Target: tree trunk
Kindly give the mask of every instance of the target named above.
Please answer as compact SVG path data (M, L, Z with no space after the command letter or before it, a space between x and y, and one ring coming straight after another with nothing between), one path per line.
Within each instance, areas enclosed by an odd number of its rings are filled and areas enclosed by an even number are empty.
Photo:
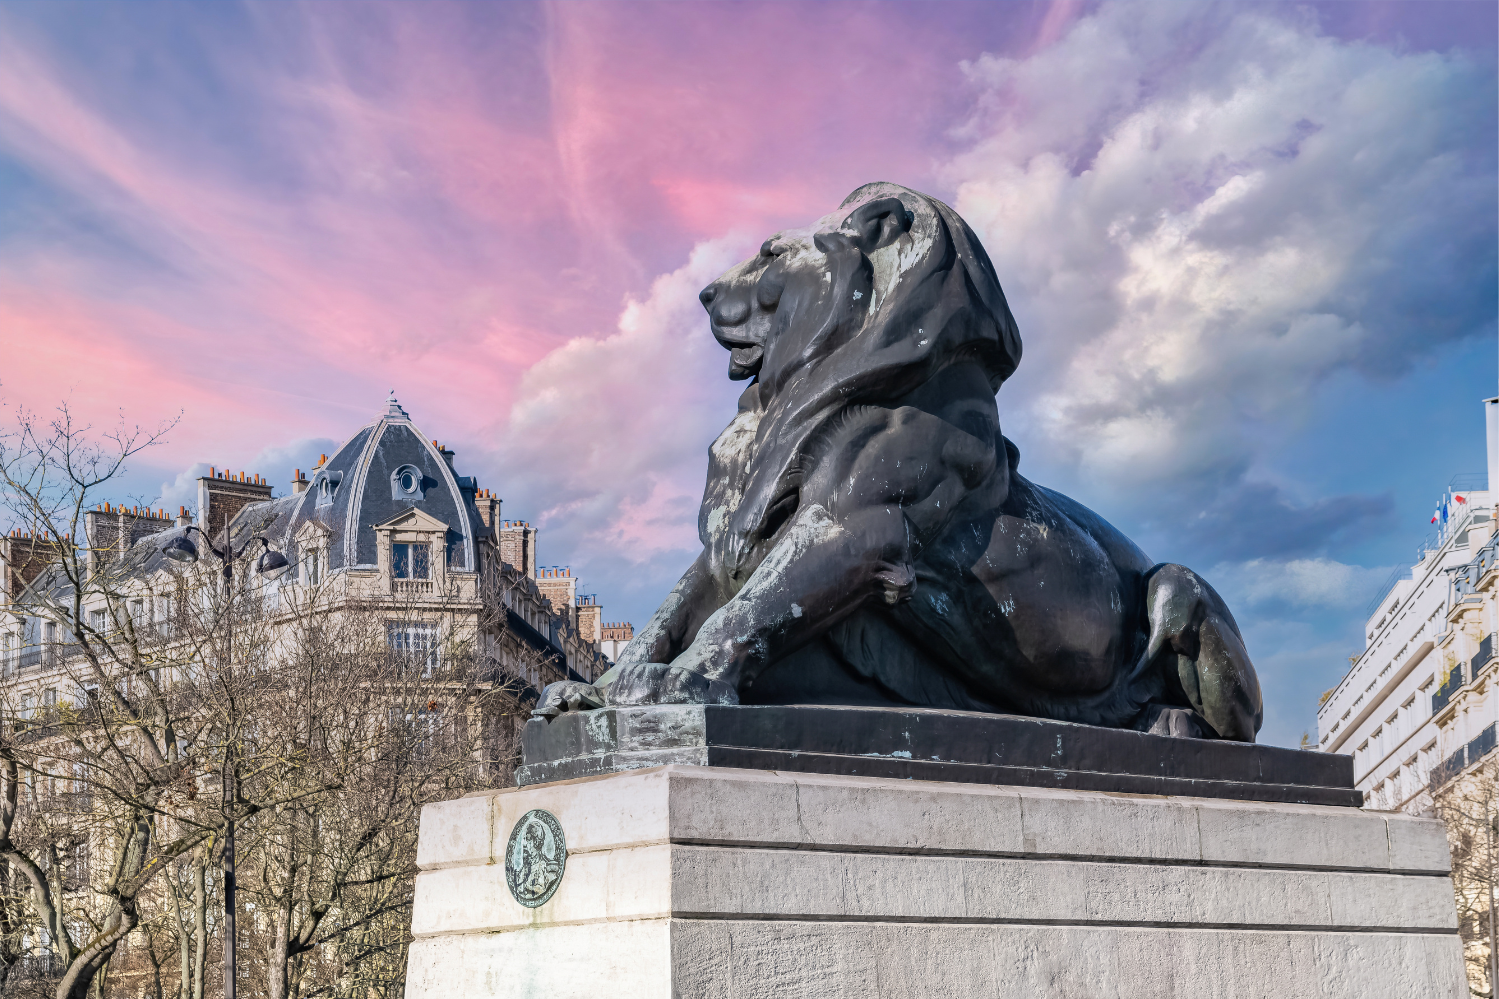
M267 999L288 999L288 950L290 913L284 905L276 913L273 930L273 935L267 965Z
M106 921L104 927L98 935L81 949L59 982L55 994L57 999L87 999L96 977L102 975L119 944L137 924L138 917L131 907L117 907Z
M179 895L180 885L176 872L172 872L168 887L173 919L173 926L179 946L179 980L178 999L191 999L192 977L191 933L184 921Z
M193 999L204 999L204 975L206 963L207 941L207 892L205 868L206 861L201 858L194 862L194 913L196 940L193 975Z

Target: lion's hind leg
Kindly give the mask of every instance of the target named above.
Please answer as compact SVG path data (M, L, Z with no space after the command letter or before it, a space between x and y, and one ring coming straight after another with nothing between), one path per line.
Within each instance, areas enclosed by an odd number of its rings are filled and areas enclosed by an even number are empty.
M1159 669L1173 698L1190 706L1190 711L1173 705L1149 704L1140 720L1140 727L1159 734L1198 735L1252 743L1263 719L1260 685L1234 620L1222 598L1192 570L1176 564L1160 564L1148 573L1146 604L1150 635L1145 658L1147 669ZM1193 732L1194 726L1208 731Z

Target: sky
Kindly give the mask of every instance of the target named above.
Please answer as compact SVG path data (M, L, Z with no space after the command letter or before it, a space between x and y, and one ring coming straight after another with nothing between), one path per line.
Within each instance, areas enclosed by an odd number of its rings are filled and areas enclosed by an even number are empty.
M392 388L422 431L457 451L458 468L504 498L503 516L539 525L541 564L570 566L612 619L642 625L698 550L695 523L709 444L729 420L739 393L695 294L776 230L820 218L863 182L891 180L947 200L982 237L1021 328L1025 357L997 404L1029 478L1075 496L1131 535L1154 559L1192 565L1230 600L1266 691L1265 742L1295 746L1361 644L1366 605L1429 532L1429 513L1454 475L1485 469L1481 399L1499 394L1496 259L1496 42L1499 6L1488 2L1340 3L300 3L0 2L0 422L63 404L95 428L179 419L162 443L136 458L112 499L177 508L207 465L262 473L279 487L383 410Z

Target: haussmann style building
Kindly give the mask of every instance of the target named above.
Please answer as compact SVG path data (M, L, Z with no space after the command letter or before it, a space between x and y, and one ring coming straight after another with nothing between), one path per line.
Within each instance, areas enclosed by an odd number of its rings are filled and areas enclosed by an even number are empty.
M543 567L537 563L537 529L525 521L501 519L501 500L457 469L454 453L421 433L392 395L384 412L307 472L297 469L288 494L274 497L271 483L259 475L213 469L199 480L196 515L102 504L85 515L89 565L113 572L124 607L108 608L103 597L85 611L103 628L110 613L127 613L138 631L144 626L168 639L184 610L181 590L158 584L174 566L162 551L194 525L210 537L240 545L259 534L288 559L292 568L260 594L271 617L312 588L322 593L329 614L355 603L383 614L386 639L391 649L435 661L458 642L482 663L490 680L507 692L511 727L522 722L543 686L557 680L593 681L634 636L630 623L606 622L597 596L578 592L579 579L566 567ZM35 605L44 598L55 600L66 583L56 569L57 551L67 541L18 531L0 539L0 670L12 699L38 711L84 696L67 667L68 639Z

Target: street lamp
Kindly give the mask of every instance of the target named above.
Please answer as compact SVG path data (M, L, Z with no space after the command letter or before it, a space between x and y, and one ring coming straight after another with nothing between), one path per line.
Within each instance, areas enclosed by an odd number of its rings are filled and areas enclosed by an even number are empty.
M229 654L232 644L232 620L233 566L256 541L264 548L256 563L256 572L268 579L280 578L291 566L284 555L272 549L267 539L258 535L249 539L236 550L229 540L221 551L199 527L188 525L182 534L166 543L161 550L164 556L181 563L194 563L200 559L198 547L189 538L186 532L197 531L210 552L221 561L226 603L226 664L231 662ZM237 791L230 751L226 751L224 789L225 818L224 847L222 857L224 924L223 958L224 972L224 999L236 999L236 916L235 835L232 803Z

